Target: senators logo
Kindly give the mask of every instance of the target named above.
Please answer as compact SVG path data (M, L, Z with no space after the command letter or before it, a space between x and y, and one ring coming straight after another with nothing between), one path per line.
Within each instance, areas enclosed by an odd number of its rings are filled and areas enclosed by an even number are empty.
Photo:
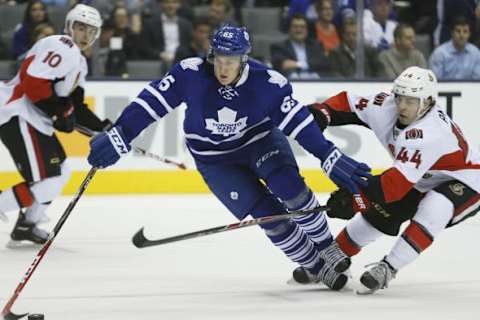
M423 131L424 130L420 129L413 128L405 133L406 138L407 140L412 139L423 139Z

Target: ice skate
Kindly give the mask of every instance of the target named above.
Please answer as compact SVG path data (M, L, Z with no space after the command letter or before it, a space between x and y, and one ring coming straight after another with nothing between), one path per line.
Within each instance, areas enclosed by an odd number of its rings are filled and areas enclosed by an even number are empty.
M322 259L334 269L337 273L341 273L346 271L350 267L351 263L351 259L341 250L336 241L333 241L328 247L321 251L320 250L320 255Z
M287 282L290 284L299 284L303 285L310 284L316 284L320 282L324 283L328 287L333 290L337 291L342 289L346 284L348 280L348 276L342 273L335 272L332 267L325 263L318 273L319 274L314 274L308 269L301 266L296 268L293 272L292 279Z
M362 287L357 290L357 294L371 294L377 291L377 290L387 288L389 283L396 275L397 271L390 266L385 260L381 260L383 261L373 263L366 266L372 266L369 270L365 271L360 278L360 282Z
M43 224L48 223L52 220L44 213L40 218L37 224Z
M11 239L7 246L9 248L13 248L20 247L26 243L42 245L48 240L49 233L41 229L37 228L35 224L29 223L27 222L24 214L21 211L13 230L10 235Z

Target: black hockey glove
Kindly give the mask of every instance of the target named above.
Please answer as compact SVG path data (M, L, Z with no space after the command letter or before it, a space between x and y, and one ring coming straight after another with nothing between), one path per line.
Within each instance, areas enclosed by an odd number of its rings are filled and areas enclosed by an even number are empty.
M355 214L353 207L353 198L351 192L344 188L340 188L340 189L333 192L327 202L327 206L330 207L326 214L331 218L337 218L347 220L351 219Z
M332 218L337 218L346 220L350 219L358 212L364 212L368 209L369 205L368 199L361 193L353 195L350 191L345 188L341 188L333 192L327 202L327 206L331 209L327 213L328 216Z
M331 194L327 204L331 209L326 213L330 218L350 219L358 212L362 212L364 218L374 227L385 234L394 236L398 234L402 223L412 218L417 210L418 204L422 197L422 194L414 188L409 191L401 200L389 203L385 203L383 192L380 181L380 176L374 176L370 181L368 187L361 187L361 200L358 196L354 196L347 189L343 188Z
M63 103L59 104L56 108L56 112L52 117L53 122L53 126L58 130L64 132L69 133L73 131L76 120L73 104L65 99L61 98Z

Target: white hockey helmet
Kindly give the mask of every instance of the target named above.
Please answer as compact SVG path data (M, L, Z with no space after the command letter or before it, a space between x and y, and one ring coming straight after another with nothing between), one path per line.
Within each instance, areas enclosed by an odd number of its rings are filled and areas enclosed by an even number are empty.
M437 88L437 80L432 70L428 69L424 69L416 66L412 66L404 70L394 81L394 85L392 91L395 94L411 97L419 98L420 102L420 106L417 112L417 119L421 117L434 105L438 95Z
M77 4L74 8L69 11L66 16L64 32L68 33L73 35L73 28L74 22L80 22L85 24L96 28L96 32L93 38L89 44L90 47L99 36L101 31L102 21L101 15L97 9L91 6L86 5L82 4Z

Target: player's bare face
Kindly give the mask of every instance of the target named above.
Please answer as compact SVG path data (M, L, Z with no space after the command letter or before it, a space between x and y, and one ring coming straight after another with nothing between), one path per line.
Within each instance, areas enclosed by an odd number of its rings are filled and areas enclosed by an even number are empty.
M397 117L402 125L410 125L416 119L418 110L420 107L420 99L415 97L411 97L395 94L395 101L399 116Z
M241 56L229 56L215 55L213 63L214 65L214 70L215 76L219 82L223 85L228 85L232 83L238 76L240 71L241 61Z
M76 21L73 25L72 30L73 34L71 35L73 40L75 43L80 49L80 50L84 50L88 48L94 42L97 31L97 28L83 23L77 22Z

